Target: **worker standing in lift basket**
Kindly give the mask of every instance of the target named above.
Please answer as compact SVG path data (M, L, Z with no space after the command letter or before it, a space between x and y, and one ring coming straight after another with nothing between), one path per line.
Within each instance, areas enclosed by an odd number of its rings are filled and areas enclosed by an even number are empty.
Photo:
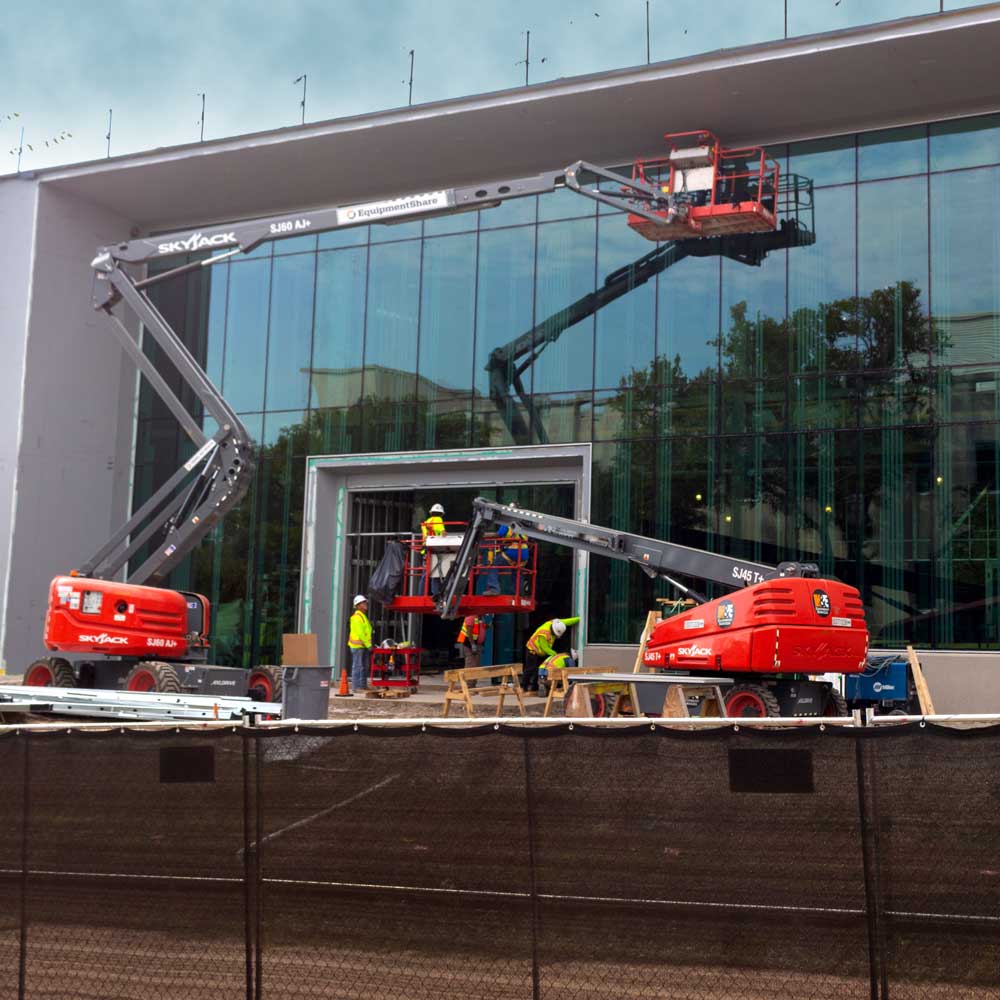
M426 541L429 535L436 536L442 536L446 533L443 517L445 512L443 507L440 503L436 503L431 506L428 518L421 523L422 546L421 551L425 561L425 572L429 577L430 594L435 597L440 591L442 574L440 554L426 553Z
M517 570L527 565L529 551L526 536L516 532L508 525L501 525L497 528L496 535L502 542L490 547L486 553L488 568L484 595L489 596L504 593L515 594ZM531 582L522 574L521 587L522 593L527 593ZM500 575L502 568L505 572L502 580ZM504 587L504 581L509 581L509 586Z
M580 622L580 617L568 617L549 620L538 627L529 639L526 645L527 653L522 678L522 690L539 693L539 668L542 661L558 654L552 644L564 635L569 627L573 627Z
M358 594L353 600L354 610L350 619L350 631L348 645L352 656L351 677L352 692L356 694L364 692L367 688L372 646L372 626L367 616L368 604L366 596Z

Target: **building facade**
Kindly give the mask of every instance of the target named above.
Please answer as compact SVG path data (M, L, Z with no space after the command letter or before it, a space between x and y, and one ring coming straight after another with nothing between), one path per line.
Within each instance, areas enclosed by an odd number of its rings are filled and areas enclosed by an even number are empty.
M767 562L807 560L862 589L875 645L990 650L1000 641L1000 385L1000 112L1000 90L985 69L949 98L903 108L899 95L879 109L847 93L793 127L769 122L755 133L750 101L732 141L763 141L783 172L811 181L812 243L771 252L755 265L721 257L684 258L571 326L553 319L655 248L627 227L623 216L565 190L447 217L285 239L156 290L156 300L261 445L257 479L243 504L194 554L175 580L208 595L216 609L217 655L246 665L276 659L281 633L301 628L307 470L310 457L588 446L588 515L593 522ZM106 355L112 483L102 499L109 510L145 499L192 451L166 410L111 354ZM828 89L841 81L826 60L852 47L869 68L880 43L900 49L903 29L937 52L967 26L980 46L1000 30L1000 9L900 22L900 27L826 36L801 53L800 81L828 72ZM583 591L590 644L632 644L654 598L669 592L625 565L594 559ZM788 53L763 45L700 66L706 107L686 112L678 127L711 127L729 140L714 104L739 60ZM655 152L665 120L640 143L628 136L585 157L619 165ZM206 222L173 195L137 228L152 231ZM109 239L128 231L136 214L123 204L117 215L78 229L81 243L96 228ZM585 154L565 137L524 161L555 167ZM216 222L272 210L250 191L210 218ZM29 623L36 606L12 615L11 575L19 566L14 548L8 559L7 657L17 648L8 622ZM31 404L24 404L19 463L30 468ZM431 153L418 171L427 188L455 182L452 165L436 183ZM402 175L372 191L391 197L421 187ZM483 162L462 163L462 180L498 179ZM671 70L660 85L665 97L687 84ZM65 200L76 177L59 177L52 194ZM637 87L656 82L657 67L636 71ZM755 64L761 88L774 83L764 59ZM611 123L594 112L588 126L596 134ZM69 203L55 225L76 226ZM526 332L534 338L527 354L513 349ZM293 160L291 135L274 146ZM604 82L624 97L627 83L609 77ZM196 169L195 153L181 153L183 169ZM788 93L788 120L802 113ZM913 68L915 52L893 69Z

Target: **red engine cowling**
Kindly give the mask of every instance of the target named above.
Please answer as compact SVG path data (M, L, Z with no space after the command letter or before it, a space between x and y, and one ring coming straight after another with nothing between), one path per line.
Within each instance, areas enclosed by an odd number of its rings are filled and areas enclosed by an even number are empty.
M869 640L863 605L858 590L834 580L797 578L780 578L751 586L658 623L649 638L644 656L645 666L699 672L792 674L797 673L857 673L863 671Z
M191 652L193 631L189 624L189 601L201 602L199 619L206 633L208 601L199 595L189 595L173 590L78 577L60 576L51 582L45 625L44 643L49 650L67 652L171 660L183 659Z

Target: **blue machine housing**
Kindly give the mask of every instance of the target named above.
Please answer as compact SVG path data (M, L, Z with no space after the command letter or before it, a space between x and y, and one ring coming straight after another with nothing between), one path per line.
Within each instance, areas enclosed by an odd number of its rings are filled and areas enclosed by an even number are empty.
M908 699L908 665L906 661L894 659L880 661L869 661L863 674L845 675L845 697L848 702L896 702L905 703Z

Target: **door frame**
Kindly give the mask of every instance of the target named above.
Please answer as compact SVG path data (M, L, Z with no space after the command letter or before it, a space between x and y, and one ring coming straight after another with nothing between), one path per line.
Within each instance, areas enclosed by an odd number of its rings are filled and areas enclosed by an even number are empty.
M575 519L589 521L591 504L592 444L575 444L314 456L307 458L302 540L301 571L297 619L299 632L316 632L320 650L327 650L329 665L340 666L346 655L346 626L342 588L347 577L348 546L345 537L351 529L350 493L361 492L479 486L486 488L508 485L573 485ZM573 613L580 616L579 649L585 646L589 567L589 553L574 551Z

